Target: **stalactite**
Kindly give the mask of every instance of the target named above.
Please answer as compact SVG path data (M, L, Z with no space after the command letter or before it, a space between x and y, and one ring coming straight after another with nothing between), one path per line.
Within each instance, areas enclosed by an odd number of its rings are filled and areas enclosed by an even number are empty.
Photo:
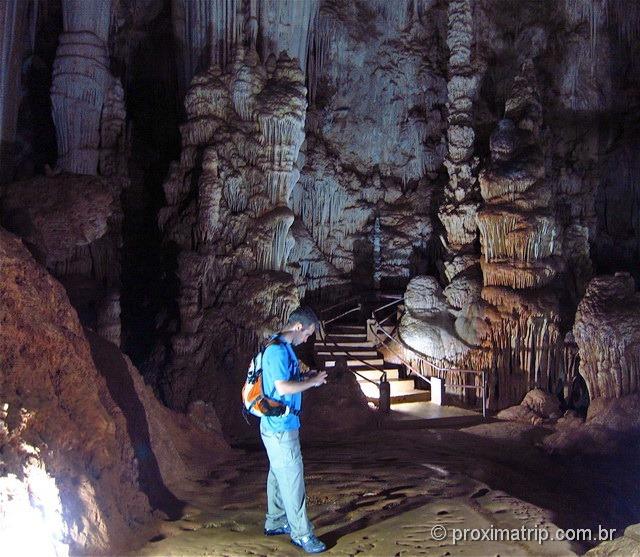
M252 51L260 43L262 60L266 61L270 54L278 55L284 50L305 69L309 50L315 28L319 4L317 0L172 0L172 12L174 32L178 42L179 52L179 89L185 91L194 75L214 64L224 69L232 62L235 48L246 43ZM246 113L241 116L247 119Z
M270 54L279 55L282 50L286 51L290 56L299 60L302 70L306 68L307 59L314 33L320 4L319 0L262 0L260 4L259 17L259 33L261 37L261 58L266 61Z

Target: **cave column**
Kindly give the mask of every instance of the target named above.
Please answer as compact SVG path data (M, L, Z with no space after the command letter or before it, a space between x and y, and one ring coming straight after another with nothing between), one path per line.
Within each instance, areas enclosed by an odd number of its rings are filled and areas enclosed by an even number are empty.
M63 32L60 36L53 72L51 92L53 121L56 129L58 152L58 166L63 170L74 173L96 175L98 170L101 116L105 100L114 80L109 70L109 55L107 47L112 5L112 0L63 0Z
M545 175L542 104L539 96L535 69L531 60L526 60L514 81L512 92L505 105L505 115L490 138L491 161L480 173L479 182L484 205L477 216L482 254L481 264L484 282L482 300L494 308L494 314L500 316L492 322L490 343L494 356L492 382L497 398L490 401L491 406L502 408L519 402L527 391L535 387L546 390L555 388L557 370L561 365L563 348L559 328L559 301L550 284L563 269L561 227L555 215L552 185Z
M110 61L108 42L114 0L62 0L63 29L54 61L51 90L52 114L56 132L58 155L57 168L62 171L78 174L98 175L108 178L116 202L110 224L113 230L112 241L108 265L119 269L122 215L119 197L122 190L128 183L126 136L126 113L123 88L119 79L114 78L109 69ZM111 276L101 287L104 291L97 304L98 329L105 338L119 345L121 324L120 315L119 276Z
M477 179L478 156L474 156L473 102L476 96L480 76L479 69L472 59L473 33L472 4L470 0L451 0L449 4L447 44L450 52L448 66L449 78L448 82L447 153L445 164L449 174L449 180L444 192L444 199L439 211L439 217L446 231L446 237L442 238L445 249L444 274L448 284L465 275L477 275L479 257L475 244L477 237L476 215L479 203Z

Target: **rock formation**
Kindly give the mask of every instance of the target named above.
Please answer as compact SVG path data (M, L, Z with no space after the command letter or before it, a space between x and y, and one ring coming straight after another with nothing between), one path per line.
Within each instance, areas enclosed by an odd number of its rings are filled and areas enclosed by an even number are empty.
M113 345L88 331L89 343L62 286L34 261L19 239L0 228L0 314L4 317L0 333L0 347L3 355L0 378L0 533L4 547L66 555L68 550L93 554L133 547L135 529L150 520L151 505L171 515L180 511L180 503L166 485L180 493L186 470L205 471L202 454L194 455L194 447L203 447L209 467L229 454L226 444L212 432L161 406L126 357ZM19 536L19 546L6 545ZM193 467L196 456L200 466Z
M425 265L426 253L432 238L432 225L429 210L434 183L445 153L443 112L446 99L446 81L439 70L445 59L444 50L435 38L442 32L443 7L425 2L401 1L392 6L384 2L347 3L325 0L320 6L308 67L310 105L306 126L306 139L298 165L302 171L299 186L293 191L292 208L309 235L301 233L300 238L311 238L315 245L300 251L292 261L300 271L295 281L308 292L337 291L336 284L353 282L359 286L404 285L409 277Z
M640 392L640 295L636 292L633 278L627 273L619 273L614 276L603 276L592 279L583 298L578 307L573 332L579 352L580 362L579 372L586 381L591 400L599 398L617 398L634 393Z
M42 176L6 186L0 198L2 205L0 220L4 226L21 237L37 258L57 278L64 284L85 325L96 328L107 339L119 346L121 334L119 290L120 278L120 257L122 212L120 202L121 180L82 175L60 174L56 176Z
M130 537L132 523L148 520L149 505L145 496L138 491L138 475L132 446L127 438L125 418L111 398L92 361L90 349L74 311L70 305L63 288L33 261L19 239L0 229L2 302L3 325L0 330L3 358L1 393L6 417L2 425L8 432L4 442L17 447L16 461L6 463L3 472L21 478L25 467L32 461L44 473L43 465L55 481L55 487L48 481L48 489L66 503L62 511L66 527L64 541L77 549L100 551ZM19 447L22 441L33 447L31 460ZM45 512L58 512L54 506Z
M257 350L257 342L266 333L275 330L297 303L298 297L291 276L285 272L294 241L290 231L294 216L287 202L299 175L295 162L304 137L303 129L306 105L304 80L297 61L282 53L277 60L272 56L263 66L255 50L239 46L226 73L214 65L195 78L185 100L188 121L182 128L183 146L180 162L174 164L164 187L168 204L158 218L168 240L179 246L178 273L180 284L180 331L172 338L172 363L164 394L172 406L182 408L195 397L227 399L220 378L211 370L214 365L230 384L236 386L248 361L247 346Z
M261 59L265 61L271 55L277 56L283 51L301 63L301 69L305 68L310 44L313 36L319 4L319 0L260 0L248 2L241 0L172 0L172 16L174 32L178 42L179 75L180 87L185 92L194 76L214 64L224 69L232 60L234 47L244 41L255 48L259 43Z
M473 31L472 6L470 0L456 0L449 3L448 16L447 44L450 50L448 69L449 76L448 89L447 142L448 151L445 163L450 179L444 189L444 200L439 209L438 216L445 230L445 236L441 238L445 248L444 275L448 284L450 302L457 310L479 298L479 288L471 288L475 298L461 300L454 294L462 288L469 293L468 285L480 283L476 242L478 233L476 221L476 215L479 203L479 192L477 182L478 157L474 155L474 121L473 106L480 79L479 71L481 65L478 60L472 60L474 41Z
M103 164L110 165L101 159L101 155L109 160L109 154L102 155L102 141L106 143L103 148L108 151L113 150L113 143L117 135L123 95L120 82L111 75L109 68L110 64L107 46L111 18L112 0L97 0L88 4L81 0L63 0L63 32L60 38L54 66L51 93L53 117L57 136L59 168L68 172L95 175Z
M365 285L380 285L381 277L408 277L412 260L416 251L424 248L431 234L431 227L426 210L430 201L430 195L424 180L412 191L403 192L399 181L379 174L363 175L354 170L347 170L327 151L325 143L312 136L306 140L306 149L309 154L297 162L303 163L303 174L291 197L291 207L299 222L295 229L301 242L294 249L291 260L292 270L301 293L317 291L332 285L343 284L353 281Z
M472 348L460 339L455 330L455 318L450 311L450 307L437 280L433 277L421 276L411 280L405 293L405 304L406 312L402 319L399 332L400 338L412 348L422 354L426 355L436 361L443 361L454 362L462 360Z
M332 371L328 383L319 389L312 389L304 393L304 414L302 421L301 435L303 441L314 444L322 440L330 441L342 437L350 436L357 432L366 430L374 426L376 413L369 408L366 397L357 381L356 376L346 369L346 362L337 361L337 366Z
M541 425L545 420L552 419L557 419L561 416L560 404L559 400L551 394L539 389L534 389L526 394L520 405L510 407L500 411L497 415L498 418L503 420L514 421L535 425Z
M544 289L564 267L560 249L562 232L554 214L551 186L545 181L541 143L542 115L534 68L530 62L525 62L514 82L512 93L505 106L505 117L490 138L491 163L481 171L479 178L484 207L476 215L482 251L481 265L484 285L481 291L471 275L465 274L446 288L437 309L441 316L434 320L432 315L419 317L407 302L408 314L403 318L399 332L400 337L439 367L489 371L488 401L491 407L502 408L518 402L532 388L554 389L557 378L556 368L561 359L559 302L553 291ZM477 384L478 378L470 374L464 379L457 371L442 373L426 369L428 375L443 375L455 393L455 385L472 379ZM423 324L439 338L446 332L446 342L421 342L419 330ZM474 256L465 252L460 258L472 265ZM435 292L437 284L426 289Z
M492 395L498 399L498 408L517 401L533 386L553 391L557 377L557 366L561 358L559 302L552 289L542 290L541 286L549 284L563 268L561 253L562 232L554 211L551 185L544 178L542 142L542 111L534 66L529 60L523 63L505 107L505 117L491 137L491 164L480 173L480 187L485 206L477 215L482 250L483 300L498 310L499 318L491 323L491 333L486 342L493 354L495 372L490 381Z
M580 417L570 410L556 422L553 433L545 437L542 444L545 450L555 453L576 454L610 454L628 451L630 444L635 444L640 432L640 422L637 410L640 398L637 392L633 394L611 399L597 398L590 403L586 420Z
M110 54L107 46L113 7L111 0L97 0L88 3L76 0L65 0L62 4L63 28L55 58L51 88L52 117L56 132L58 158L55 171L47 171L47 178L41 177L11 185L5 198L4 225L22 235L32 246L37 247L40 258L64 284L85 320L87 304L94 306L85 324L96 327L108 339L117 344L121 341L120 298L120 260L122 213L119 196L128 183L124 92L120 82L110 72ZM7 222L7 212L21 211L26 205L30 214L20 225L13 216ZM109 180L94 180L85 176L59 175L62 171L79 175L99 175ZM65 228L71 222L74 228L65 235Z

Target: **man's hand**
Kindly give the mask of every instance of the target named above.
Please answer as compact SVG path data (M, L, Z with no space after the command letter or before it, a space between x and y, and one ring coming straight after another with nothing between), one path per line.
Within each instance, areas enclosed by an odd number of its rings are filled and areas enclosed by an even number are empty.
M327 372L325 371L320 371L322 372L317 372L310 376L308 380L309 381L314 385L312 386L318 387L326 383L327 376Z
M327 375L327 371L320 371L313 375L305 374L302 381L291 381L277 380L273 382L277 391L282 396L302 392L314 387L318 387L326 383Z

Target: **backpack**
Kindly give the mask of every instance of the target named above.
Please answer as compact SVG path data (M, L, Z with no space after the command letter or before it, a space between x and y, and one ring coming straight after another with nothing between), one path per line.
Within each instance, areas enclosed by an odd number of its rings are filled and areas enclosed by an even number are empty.
M263 373L262 364L264 353L269 346L273 344L280 344L278 337L276 337L268 342L252 360L248 371L246 380L242 390L243 410L243 415L251 414L260 418L266 416L270 417L285 416L289 414L299 415L300 411L293 409L279 401L269 398L264 394L263 383ZM256 361L258 355L260 355L260 367L257 366Z

